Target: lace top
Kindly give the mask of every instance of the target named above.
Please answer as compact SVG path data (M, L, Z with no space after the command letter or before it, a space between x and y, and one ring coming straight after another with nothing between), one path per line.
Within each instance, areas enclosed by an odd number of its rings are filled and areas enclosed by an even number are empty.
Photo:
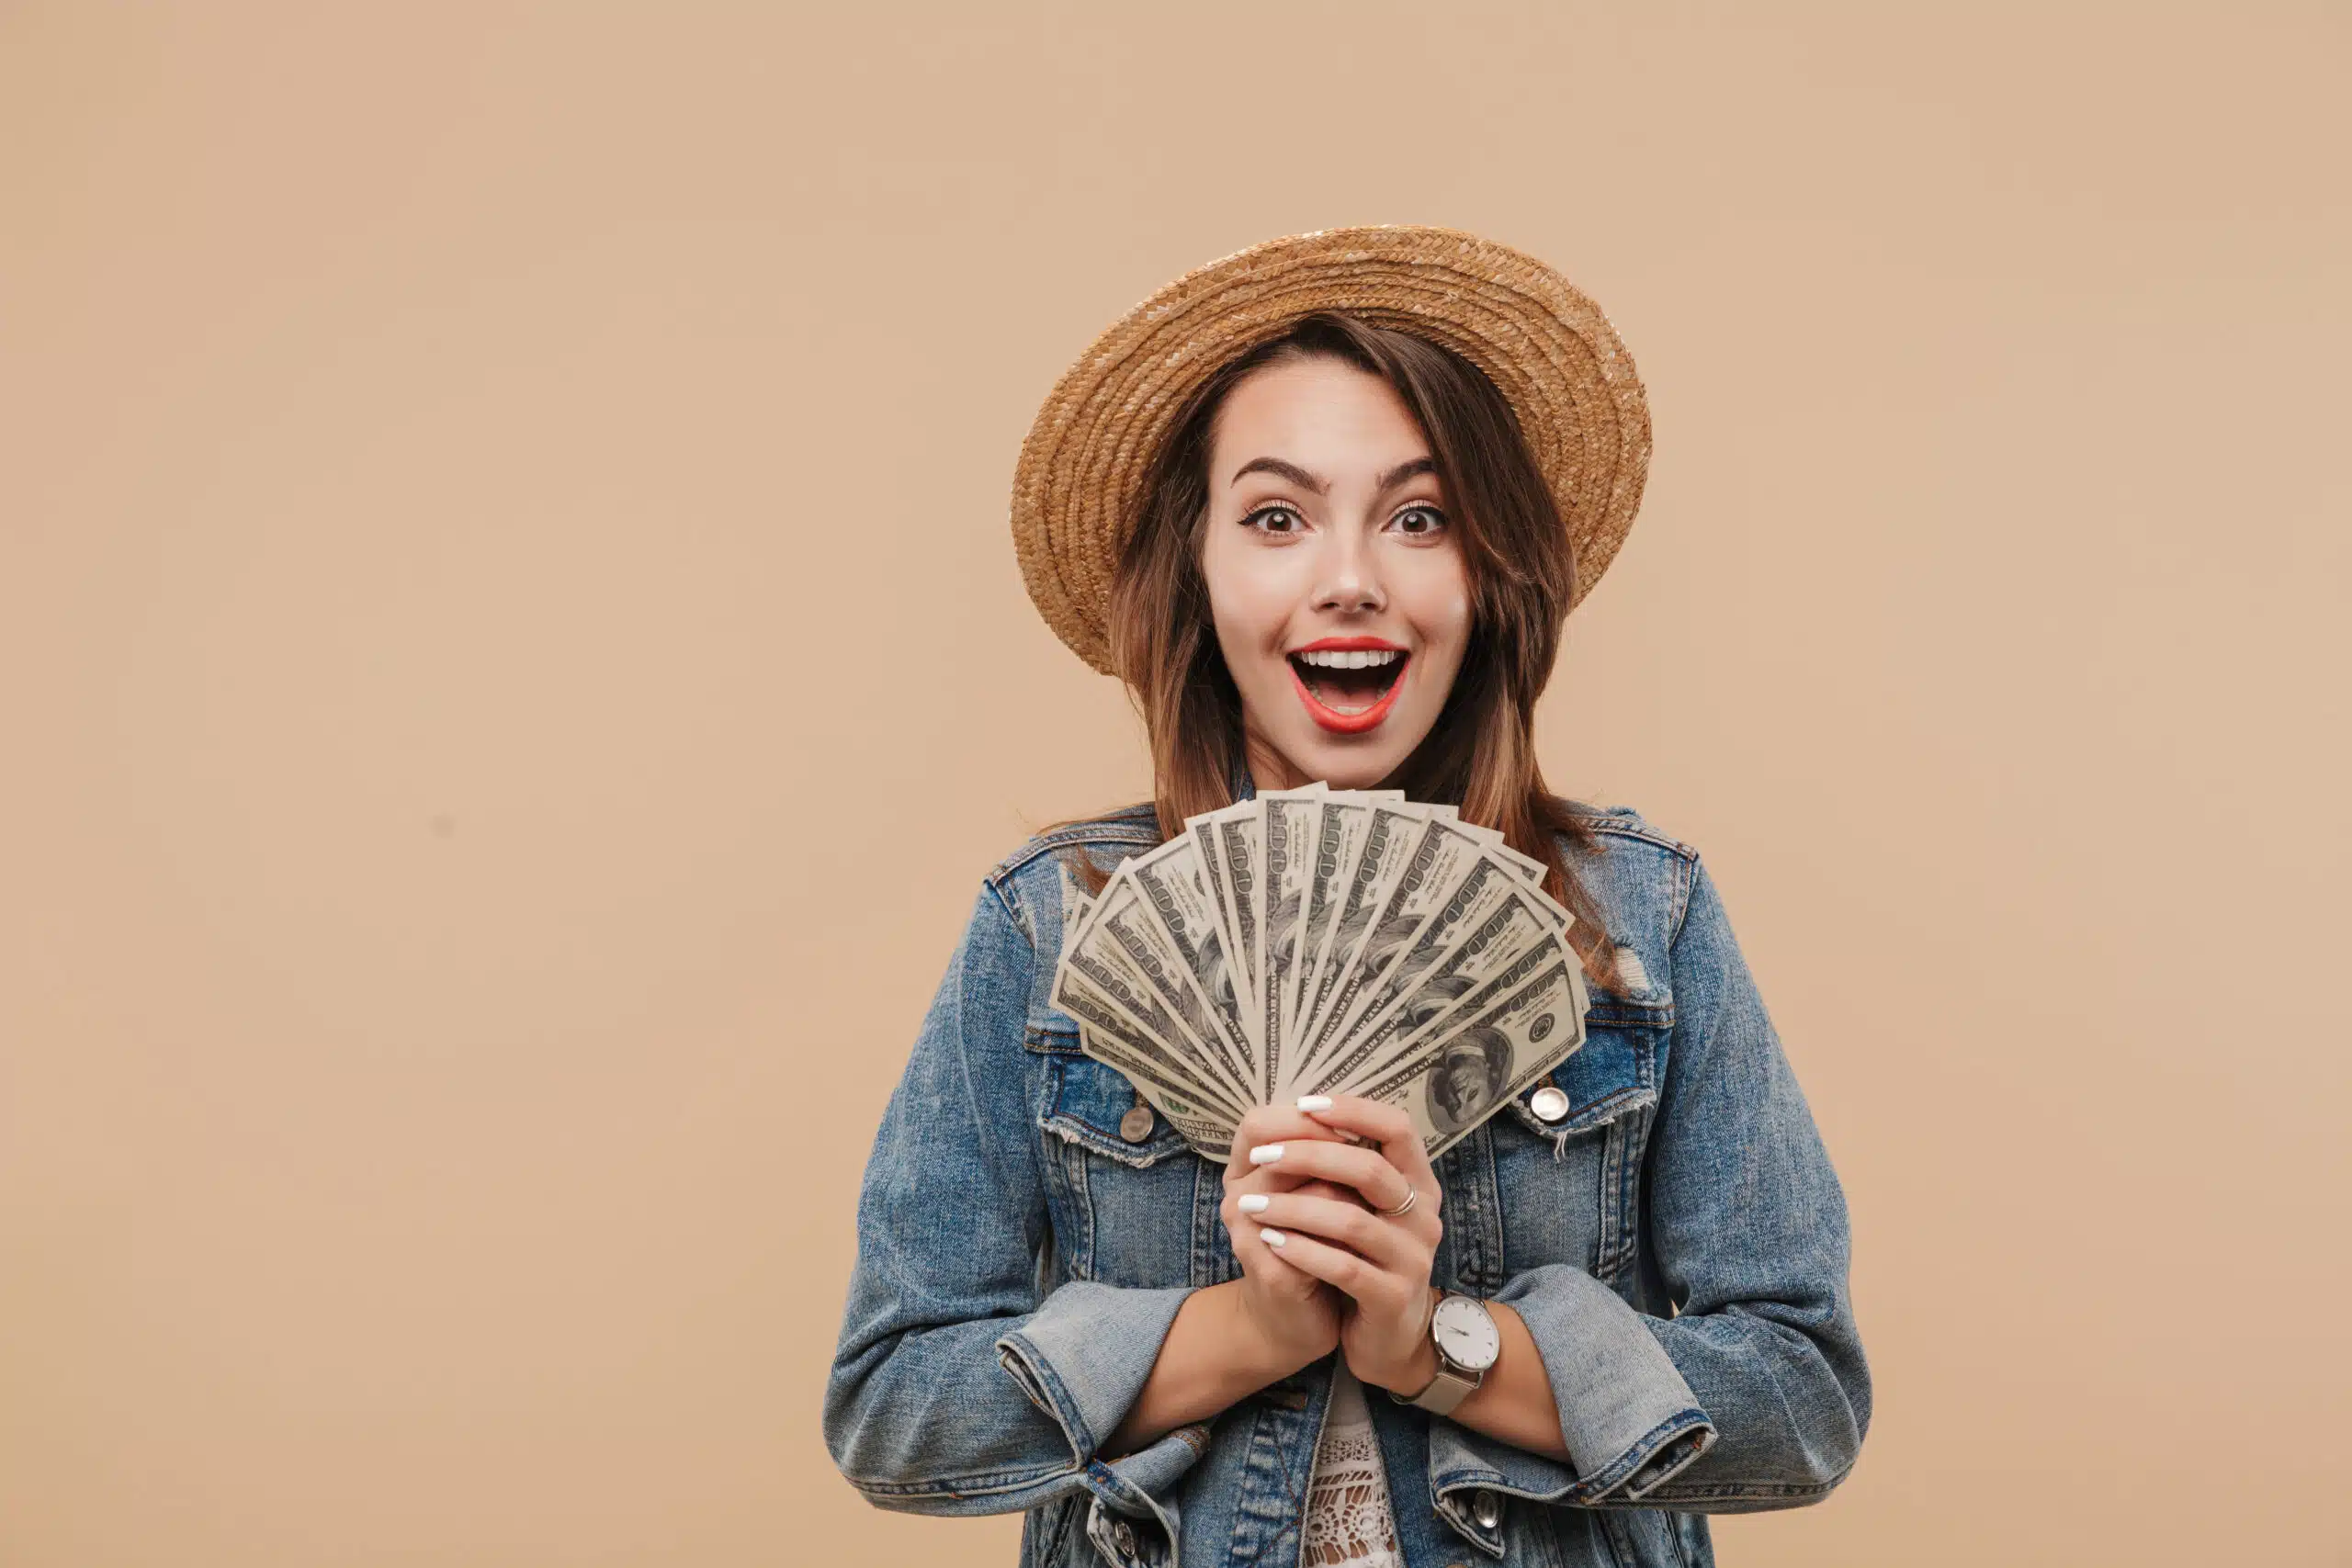
M1337 1366L1329 1415L1316 1451L1306 1517L1301 1568L1402 1568L1380 1453L1362 1386L1342 1362Z

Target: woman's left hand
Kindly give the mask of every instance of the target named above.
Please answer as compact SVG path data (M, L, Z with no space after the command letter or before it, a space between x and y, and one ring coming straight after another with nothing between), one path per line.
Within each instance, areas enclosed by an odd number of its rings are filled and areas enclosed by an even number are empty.
M1431 1282L1432 1260L1442 1232L1441 1193L1419 1137L1404 1111L1386 1104L1354 1096L1306 1097L1297 1104L1318 1122L1373 1140L1369 1145L1295 1139L1278 1145L1277 1157L1252 1162L1354 1190L1362 1202L1295 1192L1268 1194L1253 1215L1287 1262L1341 1291L1354 1305L1340 1323L1340 1348L1351 1371L1361 1382L1412 1396L1427 1385L1437 1367L1428 1325L1436 1297ZM1402 1214L1381 1214L1408 1202Z

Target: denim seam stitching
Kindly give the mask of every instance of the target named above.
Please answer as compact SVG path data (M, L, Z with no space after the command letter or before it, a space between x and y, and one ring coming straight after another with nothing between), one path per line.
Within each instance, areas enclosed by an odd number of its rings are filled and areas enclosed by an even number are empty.
M1181 1135L1170 1136L1172 1128L1165 1128L1161 1135L1143 1144L1130 1144L1069 1112L1057 1110L1049 1112L1040 1124L1040 1130L1053 1134L1066 1143L1134 1169L1148 1168L1186 1146Z
M1652 1506L1660 1500L1743 1500L1768 1501L1781 1498L1821 1496L1829 1494L1851 1473L1852 1465L1818 1483L1702 1483L1676 1486L1671 1480L1644 1494L1643 1503Z
M1713 1448L1721 1435L1709 1424L1690 1428L1670 1438L1651 1451L1655 1454L1685 1437L1696 1436L1682 1457L1656 1480L1636 1495L1632 1484L1648 1466L1644 1465L1626 1478L1621 1489L1624 1500L1630 1504L1646 1504L1658 1488L1686 1471Z
M1569 1489L1576 1502L1600 1498L1616 1489L1667 1441L1693 1428L1713 1430L1712 1423L1703 1411L1692 1405L1667 1418L1632 1444L1612 1461Z
M1693 1405L1676 1413L1636 1439L1611 1462L1591 1475L1548 1493L1532 1491L1511 1485L1502 1472L1485 1464L1449 1470L1430 1477L1433 1497L1469 1486L1479 1486L1539 1502L1578 1504L1613 1490L1665 1442L1690 1430L1714 1430L1704 1413ZM1659 1495L1655 1489L1644 1497Z
M1002 909L1007 919L1023 936L1034 960L1035 946L1035 934L1023 910L1015 897L992 879L984 884Z
M1020 870L1043 854L1067 846L1108 843L1154 847L1160 841L1155 830L1122 826L1065 829L1039 836L998 863L986 879L992 886L1010 880Z
M1521 1122L1546 1138L1575 1136L1609 1125L1645 1104L1655 1104L1657 1096L1654 1085L1635 1084L1621 1087L1586 1103L1570 1117L1558 1123L1545 1123L1516 1098L1509 1103Z
M1697 859L1695 854L1690 862L1678 865L1668 944L1668 964L1670 976L1674 949L1679 942L1687 916L1697 873Z
M1621 837L1646 843L1668 852L1678 859L1694 860L1699 852L1693 846L1666 835L1650 827L1627 825L1625 818L1596 818L1588 824L1596 835Z
M1479 1484L1541 1502L1581 1503L1609 1492L1634 1471L1663 1442L1685 1430L1713 1428L1703 1413L1694 1406L1679 1411L1634 1441L1610 1464L1594 1474L1550 1493L1531 1492L1509 1485L1500 1472L1487 1467L1449 1472L1432 1481L1433 1488L1441 1491L1467 1484ZM1480 1482L1481 1475L1493 1478Z
M1018 1330L998 1340L999 1350L1008 1350L1020 1360L1034 1381L1044 1388L1055 1407L1054 1416L1072 1448L1070 1470L1080 1469L1091 1462L1097 1445L1075 1401L1051 1364ZM1006 1368L1008 1378L1013 1374Z
M1074 1462L1039 1468L983 1472L968 1476L950 1476L918 1482L888 1483L848 1477L852 1485L864 1494L876 1496L906 1497L937 1496L958 1497L1017 1491L1042 1482L1078 1472Z

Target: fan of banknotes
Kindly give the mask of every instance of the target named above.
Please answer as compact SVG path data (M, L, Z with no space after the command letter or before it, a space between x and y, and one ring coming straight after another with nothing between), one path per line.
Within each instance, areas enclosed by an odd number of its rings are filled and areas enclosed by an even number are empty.
M1396 1104L1412 1117L1432 1158L1549 1072L1584 1042L1588 995L1577 955L1566 939L1573 917L1541 890L1542 865L1445 807L1406 801L1399 793L1314 787L1272 793L1188 819L1183 833L1120 866L1095 898L1069 886L1052 1000L1078 1022L1081 1050L1119 1072L1203 1156L1224 1162L1245 1109L1312 1093L1359 1095Z

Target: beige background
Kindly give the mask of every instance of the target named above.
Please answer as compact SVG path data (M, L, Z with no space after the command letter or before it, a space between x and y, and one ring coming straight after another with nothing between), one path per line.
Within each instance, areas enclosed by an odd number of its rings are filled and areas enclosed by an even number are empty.
M2347 315L2347 15L2329 6L1350 5L790 9L758 6L0 6L0 1559L15 1568L149 1564L562 1564L1010 1562L1018 1524L873 1512L832 1472L817 1427L867 1142L982 872L1038 822L1139 796L1147 781L1122 696L1054 644L1023 597L1002 518L1014 449L1052 378L1105 321L1179 270L1281 231L1412 220L1470 227L1552 258L1611 312L1649 384L1657 446L1641 522L1572 629L1542 735L1556 786L1641 810L1706 853L1849 1191L1877 1416L1858 1471L1825 1506L1720 1523L1724 1560L1755 1564L2346 1563L2345 897Z

